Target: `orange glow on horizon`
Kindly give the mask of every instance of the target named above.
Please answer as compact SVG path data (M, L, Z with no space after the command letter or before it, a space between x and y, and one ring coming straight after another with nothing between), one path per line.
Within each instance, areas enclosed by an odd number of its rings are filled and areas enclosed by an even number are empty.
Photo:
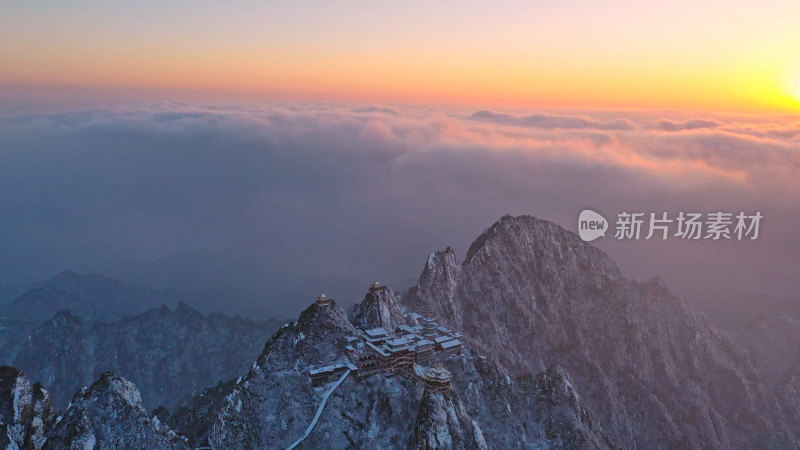
M223 58L203 61L153 54L146 58L132 58L113 64L100 63L96 60L70 61L71 70L61 70L58 80L48 76L56 68L33 70L13 76L0 72L0 79L8 82L149 88L180 91L187 90L221 92L258 97L276 95L290 99L332 99L356 101L427 102L447 104L485 104L521 107L544 105L548 106L726 111L766 111L785 112L800 111L800 78L784 81L787 77L766 68L752 68L745 72L722 68L716 71L680 71L663 67L641 65L619 73L614 69L588 63L574 64L568 71L561 65L544 70L529 62L487 61L487 65L476 65L466 61L441 62L434 58L413 57L413 64L375 58L358 61L348 61L332 55L318 55L307 60L277 64L270 58L231 53Z
M427 3L386 6L357 4L296 6L250 5L252 11L220 7L199 7L188 18L185 10L165 10L162 17L134 9L103 15L103 9L86 12L25 10L11 11L48 31L29 26L12 14L0 19L0 83L133 87L179 91L188 90L301 99L503 105L522 107L550 106L563 107L800 112L800 73L791 65L800 53L800 35L794 17L800 18L797 2L777 2L769 7L745 1L738 10L724 2L692 5L634 2L619 0L598 9L584 5L539 6L510 2L505 9L486 11L485 4L431 5Z

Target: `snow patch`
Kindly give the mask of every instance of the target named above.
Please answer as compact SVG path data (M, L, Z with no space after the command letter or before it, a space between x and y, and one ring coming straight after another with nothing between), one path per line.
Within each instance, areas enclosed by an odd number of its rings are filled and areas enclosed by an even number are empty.
M141 407L142 402L140 393L132 383L126 380L121 379L113 381L113 387L128 404L133 407Z
M426 269L431 269L434 267L435 263L435 253L431 253L428 258L428 259L426 263Z

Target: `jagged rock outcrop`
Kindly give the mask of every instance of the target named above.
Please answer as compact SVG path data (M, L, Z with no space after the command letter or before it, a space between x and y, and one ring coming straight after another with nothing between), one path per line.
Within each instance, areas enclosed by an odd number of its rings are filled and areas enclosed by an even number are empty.
M551 446L559 448L614 448L613 444L608 437L601 433L592 412L587 409L583 403L566 371L559 366L552 366L535 378L535 405L543 423L546 436Z
M37 383L32 385L28 377L16 368L8 366L0 366L0 448L7 449L40 449L44 443L47 431L55 424L57 416L51 404L49 394Z
M353 324L360 328L365 329L382 327L390 332L395 330L398 325L405 323L402 310L394 293L387 286L379 285L371 286L362 302L354 305L351 315Z
M22 346L20 352L12 363L44 384L53 397L53 401L58 409L66 409L68 403L77 390L89 384L97 378L92 363L96 340L89 336L92 328L91 323L86 322L64 310L34 331Z
M461 355L450 356L442 362L453 373L453 390L458 396L468 414L479 425L486 442L490 448L620 448L603 429L572 383L565 370L556 366L538 374L512 375L491 357L477 356L468 351ZM561 386L570 386L570 389L554 389ZM571 395L553 395L560 392L567 392Z
M588 409L594 411L603 429L624 448L680 447L685 448L791 448L797 444L798 417L782 412L778 400L765 388L743 349L710 327L704 319L671 294L658 279L643 284L625 279L616 265L605 253L552 223L529 217L505 217L482 234L471 246L463 263L456 269L450 251L435 254L426 265L417 288L410 290L403 301L410 309L423 308L464 333L469 344L477 352L495 357L514 374L537 373L556 363L567 370Z
M469 354L451 357L444 361L454 374L453 391L455 405L450 417L462 417L457 413L461 407L480 432L480 439L476 439L476 445L483 441L491 448L613 449L619 447L604 431L577 391L565 370L558 366L552 366L545 371L535 375L511 376L497 363L487 358L473 358ZM464 435L463 430L456 427L450 434L457 439Z
M237 379L224 382L220 382L216 385L206 389L192 398L187 404L180 407L170 416L166 419L166 423L172 428L188 438L190 445L197 446L207 442L217 414L224 404L226 398L235 388Z
M457 449L488 449L480 427L466 412L458 397L452 391L436 392L425 389L419 406L412 441L412 448L419 450L425 450L440 449L444 450Z
M434 252L429 256L424 269L417 285L409 289L402 301L403 305L421 314L439 318L442 322L452 326L462 322L462 309L455 303L457 282L461 271L461 267L457 260L455 253L451 247L447 247L446 250Z
M62 311L36 329L24 343L12 363L40 382L51 392L56 406L64 409L72 395L81 387L89 384L105 371L111 370L124 376L138 385L146 407L152 409L160 405L173 409L196 393L220 381L234 378L243 372L259 354L263 344L277 327L277 322L255 322L237 317L232 318L217 314L204 315L181 302L173 311L166 306L110 323L87 321L69 312Z
M142 404L141 397L134 384L108 371L90 386L79 391L73 399L69 408L50 434L43 448L50 450L70 448L82 449L87 448L189 449L185 441L165 425L154 419L149 418Z

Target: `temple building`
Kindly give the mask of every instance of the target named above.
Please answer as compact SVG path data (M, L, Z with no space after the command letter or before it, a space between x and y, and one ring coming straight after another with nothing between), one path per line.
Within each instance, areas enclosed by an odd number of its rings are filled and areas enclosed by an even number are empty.
M382 284L377 281L374 281L369 288L371 292L376 292L380 291L385 290L387 289L385 285Z
M309 376L313 386L321 386L340 377L347 369L356 370L357 368L353 363L337 363L335 364L309 369Z
M434 357L435 346L434 342L426 339L421 339L423 340L418 341L416 347L415 363L421 365L428 365Z
M452 373L439 365L438 367L416 366L415 368L414 375L424 383L426 387L434 391L439 392L448 390L450 388L452 379Z
M375 351L368 350L364 341L352 344L348 344L345 348L348 356L357 368L357 375L361 378L365 378L375 374L382 373L384 370L381 358L379 356Z
M308 370L313 386L322 385L338 378L348 367L361 379L377 374L399 374L424 383L426 387L438 391L449 389L452 376L450 371L439 366L431 367L435 362L448 355L461 353L463 348L462 334L439 324L433 317L424 317L415 313L405 314L408 323L399 325L395 330L388 330L382 327L358 330L358 334L348 337L345 347L348 363L337 363ZM319 306L330 305L331 299L320 293L316 301ZM375 292L386 289L381 283L375 282L370 287L371 292Z
M460 353L462 349L462 344L460 340L457 339L453 339L440 343L439 346L442 352L449 353Z
M317 298L316 303L321 306L325 306L330 304L332 300L323 293L320 293Z

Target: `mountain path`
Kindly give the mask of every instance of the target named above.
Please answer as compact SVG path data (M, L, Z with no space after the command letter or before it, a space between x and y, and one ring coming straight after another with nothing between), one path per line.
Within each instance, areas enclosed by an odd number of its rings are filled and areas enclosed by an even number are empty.
M345 373L325 392L315 415L312 421L302 436L288 447L287 450L292 450L310 435L318 421L326 404L329 397L347 377L350 373L352 369L347 369Z

